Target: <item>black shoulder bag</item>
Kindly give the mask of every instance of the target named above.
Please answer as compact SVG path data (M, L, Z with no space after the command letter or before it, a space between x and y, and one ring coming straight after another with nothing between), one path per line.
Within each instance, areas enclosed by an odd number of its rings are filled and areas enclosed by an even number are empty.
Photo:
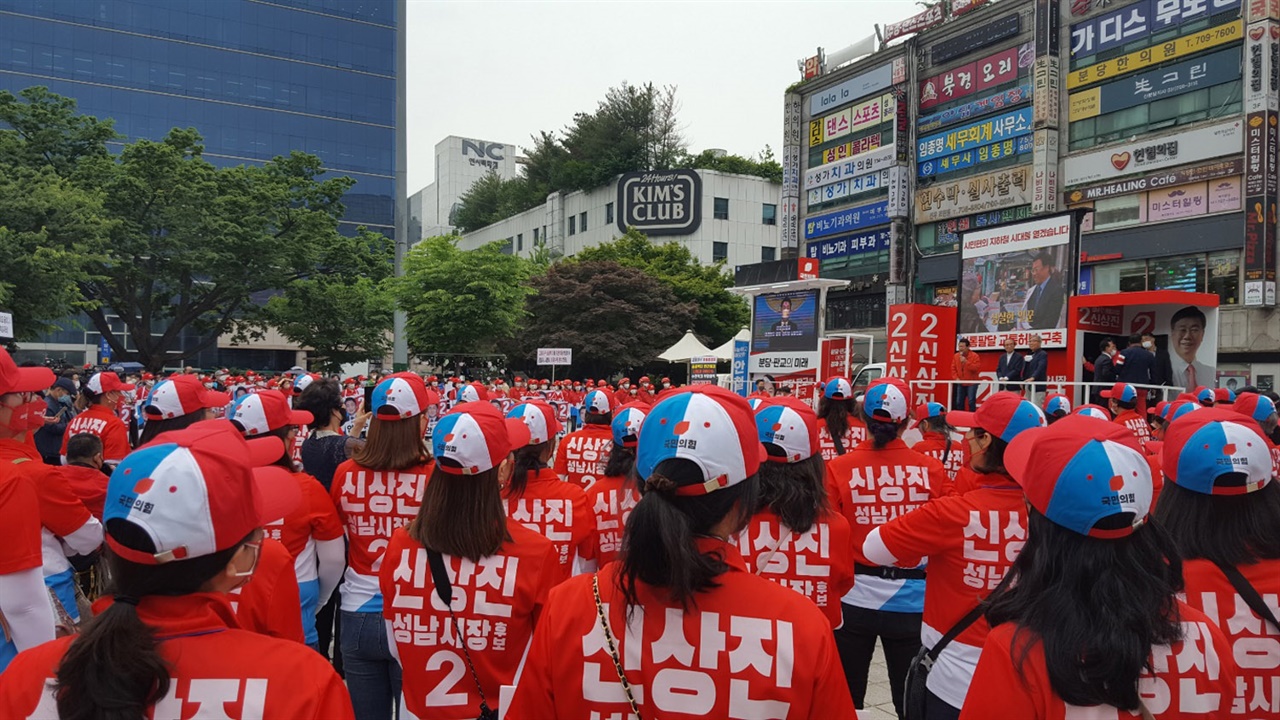
M469 654L463 634L451 606L452 594L452 586L447 574L442 554L430 548L426 549L430 568L437 595L449 610L454 630L480 698L478 720L498 720L499 714L487 705L487 700Z
M906 720L923 720L925 716L927 689L927 679L930 671L945 648L957 637L977 621L985 611L981 602L949 629L933 648L921 647L909 666L905 681L903 709Z
M1215 563L1231 583L1233 587L1254 613L1262 619L1271 623L1276 629L1280 631L1280 622L1267 606L1258 592L1235 566L1219 563Z

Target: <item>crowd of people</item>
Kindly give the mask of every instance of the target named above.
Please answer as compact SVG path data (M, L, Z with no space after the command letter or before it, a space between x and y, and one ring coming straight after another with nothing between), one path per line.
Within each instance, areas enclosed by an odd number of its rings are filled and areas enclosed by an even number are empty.
M878 643L883 650L897 715L906 719L1280 718L1280 498L1276 398L1249 388L1223 393L1201 388L1147 408L1134 385L1120 381L1098 394L1106 406L1004 391L948 409L889 377L856 394L844 377L820 385L815 404L760 386L746 398L714 385L675 387L668 381L471 381L404 373L343 379L295 371L271 378L227 373L121 377L110 371L61 378L42 367L20 367L0 349L0 511L9 541L0 547L0 718L498 718L856 718L867 703L869 668Z

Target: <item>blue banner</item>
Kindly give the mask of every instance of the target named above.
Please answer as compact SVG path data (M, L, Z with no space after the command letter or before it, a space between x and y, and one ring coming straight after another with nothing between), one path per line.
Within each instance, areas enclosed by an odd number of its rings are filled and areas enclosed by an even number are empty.
M977 100L944 110L934 114L922 117L918 121L918 132L929 132L953 123L977 118L1012 107L1032 99L1032 85L1028 83L1023 85Z
M1031 134L1033 129L1033 109L1029 107L1022 109L925 137L917 142L917 161L952 154L996 142Z
M868 232L815 242L807 244L806 253L808 258L816 258L821 260L890 250L891 231L888 227Z
M1186 0L1182 2L1166 0L1140 0L1115 11L1089 19L1071 26L1071 59L1087 57L1112 48L1131 43L1182 24L1205 18L1240 7L1242 0Z
M749 341L735 340L733 348L732 381L732 390L745 398L748 394L748 385Z
M918 176L923 177L937 176L969 167L979 163L995 160L1012 155L1019 155L1032 152L1034 144L1034 136L1026 135L1013 140L1007 140L937 159L924 161L918 164Z
M874 226L889 223L888 208L888 201L884 200L873 204L839 210L833 212L807 218L805 222L805 240L814 239Z

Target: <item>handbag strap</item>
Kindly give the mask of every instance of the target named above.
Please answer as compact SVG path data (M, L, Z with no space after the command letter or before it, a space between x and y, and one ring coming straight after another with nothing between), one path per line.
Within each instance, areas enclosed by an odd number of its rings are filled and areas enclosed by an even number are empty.
M937 644L926 653L926 666L931 668L945 648L961 634L981 618L985 611L986 600L983 599L944 634ZM1001 592L1009 583L1012 573L1007 570L1004 577L988 596Z
M631 689L631 685L626 676L616 646L603 606L599 590L599 577L597 573L593 575L592 584L593 595L602 629L604 633L610 655L615 667L618 678L626 696L631 709L637 720L641 719L641 715Z
M1265 603L1262 597L1252 585L1235 566L1227 564L1214 562L1230 582L1236 591L1251 609L1256 614L1261 618L1268 621L1280 631L1280 622Z
M787 541L791 538L794 532L789 526L785 535L781 536L776 546L770 550L768 554L757 559L754 574L759 575L761 574Z
M944 466L947 464L952 447L952 441L951 433L947 431L945 448L942 462Z
M480 698L480 705L481 717L489 717L494 716L492 711L487 704L487 699L469 654L464 636L452 607L452 586L448 576L442 554L437 551L427 548L429 565L437 595L449 611L455 634L462 649L467 665Z

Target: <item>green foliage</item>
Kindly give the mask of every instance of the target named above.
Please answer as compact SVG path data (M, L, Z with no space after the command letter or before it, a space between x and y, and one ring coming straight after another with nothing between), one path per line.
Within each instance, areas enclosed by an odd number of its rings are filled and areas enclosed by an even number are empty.
M599 377L618 368L629 370L643 366L681 337L698 312L694 304L680 301L670 287L640 269L609 261L575 261L552 265L545 274L532 278L530 283L535 293L526 300L528 316L521 331L508 345L516 361L531 367L537 347L569 347L574 349L574 364L568 372Z
M658 280L670 290L679 302L691 305L697 311L692 326L678 325L676 340L690 327L712 347L722 344L748 324L750 315L747 301L727 291L733 284L733 278L724 268L723 262L712 265L702 265L686 246L673 242L658 245L632 227L626 234L607 243L585 249L574 256L573 260L580 262L610 261L641 270Z
M456 235L427 238L416 245L404 259L404 276L392 282L393 297L407 314L407 341L412 352L418 355L486 352L499 341L512 335L523 316L524 301L531 291L526 284L532 272L532 265L519 257L502 253L497 242L473 251L463 251L458 248Z
M735 174L756 176L780 184L782 180L782 168L773 155L771 148L766 146L757 158L753 159L731 154L717 155L709 150L688 158L682 164L683 168L706 169Z
M542 204L546 198L547 192L523 177L506 180L501 179L496 172L491 172L475 182L459 199L460 207L450 222L464 232L470 232Z

